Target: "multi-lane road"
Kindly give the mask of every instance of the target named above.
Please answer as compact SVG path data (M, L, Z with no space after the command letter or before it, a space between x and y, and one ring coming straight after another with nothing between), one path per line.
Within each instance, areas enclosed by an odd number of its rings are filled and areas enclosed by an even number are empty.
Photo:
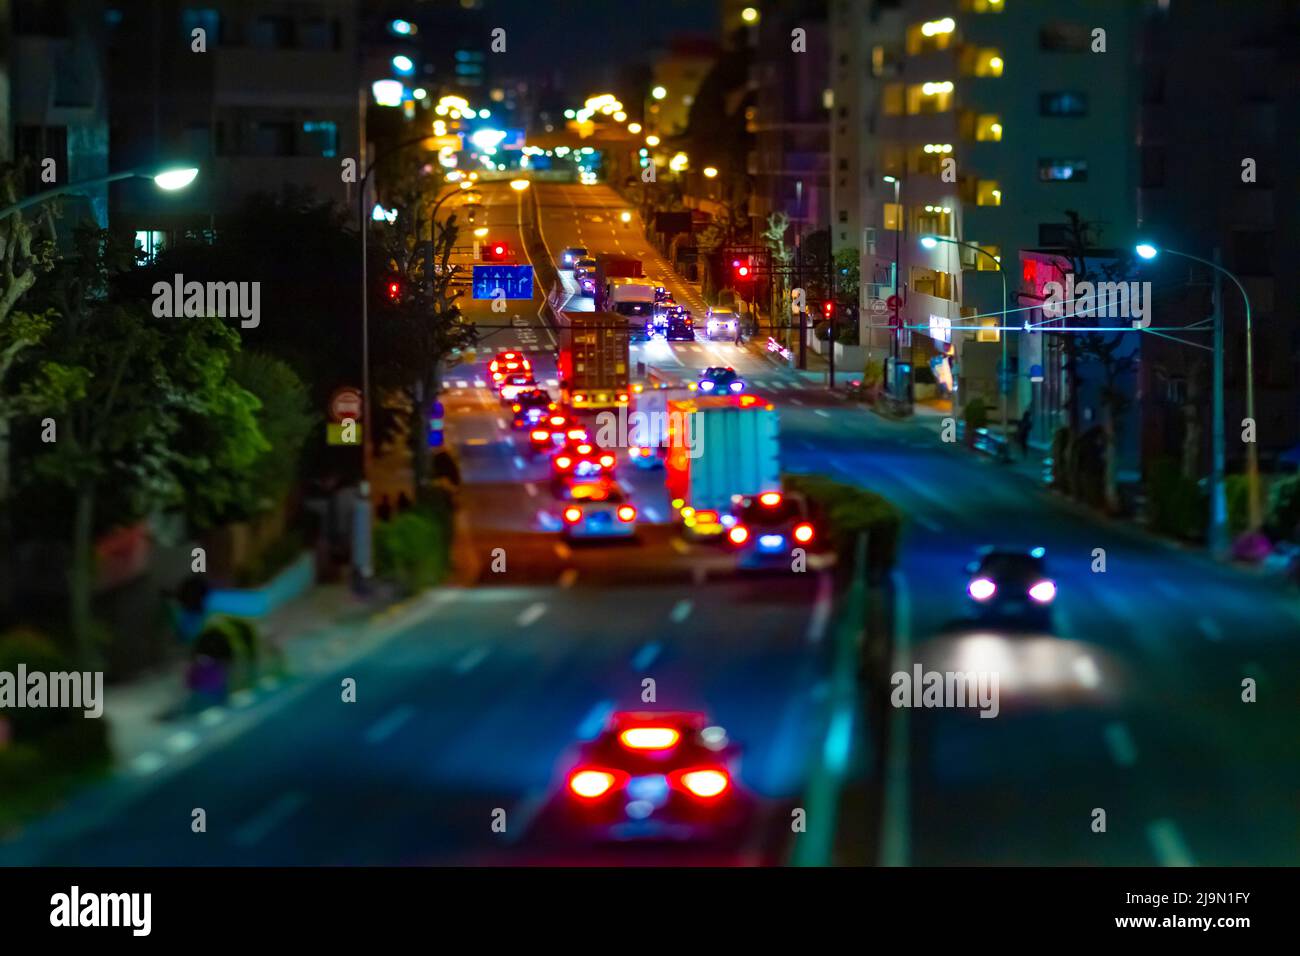
M543 319L541 291L496 314L483 303L465 303L485 334L477 362L447 370L444 395L450 439L461 453L470 541L481 562L476 585L441 590L348 663L297 680L254 720L193 750L162 774L119 782L97 805L75 802L0 848L0 863L168 863L783 862L791 857L790 811L803 805L830 733L844 733L831 710L827 582L815 573L739 580L714 551L682 544L670 530L660 474L623 469L644 525L637 545L566 548L548 528L546 465L527 456L490 388L485 363L500 348L526 349L543 384L555 379L554 332ZM844 805L835 859L895 863L1282 864L1300 857L1298 694L1300 601L1275 585L1075 510L1016 474L945 444L918 422L889 423L829 395L815 377L802 377L751 346L697 342L634 346L634 359L686 378L705 365L731 364L782 411L782 467L789 472L820 472L883 492L909 516L896 583L900 669L995 670L1001 675L1001 713L992 720L964 710L895 710L880 774L861 720L852 721L848 772L871 775L881 820L865 803ZM597 853L568 845L539 825L570 747L594 733L611 709L639 706L647 677L656 684L657 706L707 710L744 748L740 779L757 807L741 839L709 850ZM964 624L965 564L987 542L1043 545L1061 590L1053 634L1012 640ZM618 214L629 207L608 187L535 183L540 229L551 254L571 245L635 255L698 316L704 303ZM534 198L487 183L478 224L524 251L522 204ZM357 679L357 703L340 702L341 678ZM189 830L192 808L207 810L208 833ZM1257 681L1258 703L1242 702L1242 680Z

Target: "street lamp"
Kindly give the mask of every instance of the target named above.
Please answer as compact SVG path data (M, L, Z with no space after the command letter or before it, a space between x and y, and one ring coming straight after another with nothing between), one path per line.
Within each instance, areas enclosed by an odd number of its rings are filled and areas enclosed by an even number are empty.
M130 178L140 178L151 179L159 189L166 191L177 191L190 185L200 173L197 167L169 167L164 169L150 168L137 168L75 183L71 183L32 195L0 209L0 220L14 213L63 195L74 194L103 185Z
M1004 440L1008 423L1007 408L1007 393L1009 389L1008 374L1007 337L1007 287L1006 276L999 258L975 243L962 241L949 237L926 235L920 241L922 246L929 249L936 248L939 243L946 243L972 249L985 256L994 263L1000 276L1002 285L1002 310L999 334L1001 342L1001 366L998 385L1000 396L1000 413Z
M901 239L904 222L904 217L900 201L901 178L891 175L885 175L882 181L893 186L896 221L895 222L895 254L893 267L894 279L893 299L898 305L899 322L890 339L891 356L896 364L901 357L902 315L902 306L899 297L901 266ZM882 381L884 377L884 369L889 363L882 359ZM868 343L868 365L870 360L870 330L869 328ZM892 384L881 382L887 386L890 395L894 392Z
M718 171L715 167L709 166L702 170L703 174L706 178L713 179L718 175Z
M514 190L520 192L529 189L530 181L526 179L515 179L510 182L510 187Z
M1211 494L1211 550L1220 557L1228 551L1228 520L1225 483L1225 433L1223 347L1224 318L1220 276L1227 276L1241 293L1245 309L1246 333L1246 416L1253 422L1255 417L1253 358L1253 332L1251 306L1247 292L1235 274L1219 263L1219 251L1216 246L1213 261L1187 253L1145 242L1135 245L1135 253L1144 260L1153 260L1162 252L1207 266L1215 272L1214 317L1214 347ZM1248 530L1258 530L1263 520L1260 492L1257 445L1254 441L1247 443Z

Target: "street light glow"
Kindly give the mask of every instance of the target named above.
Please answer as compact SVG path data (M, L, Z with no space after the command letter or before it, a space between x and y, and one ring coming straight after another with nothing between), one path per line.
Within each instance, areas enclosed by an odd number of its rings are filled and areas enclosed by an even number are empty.
M645 142L648 146L653 147L658 146L660 142L660 138L657 135L651 134L646 136Z
M759 18L759 14L757 9L753 7L745 7L741 15L744 22L752 24L757 22Z
M396 107L401 105L404 89L403 84L399 81L390 79L378 80L372 84L372 94L377 105L384 107Z
M657 100L663 100L667 95L667 91L665 87L661 85L658 85L653 88L651 92L652 97Z
M158 187L166 191L173 191L185 188L193 182L199 173L197 168L190 167L162 171L152 177Z
M920 244L925 248L932 249L938 246L938 240L932 236L925 236L920 239Z
M703 169L703 175L707 178L714 178L718 175L718 171L715 167L709 166Z
M628 132L634 135L639 134L642 130L641 124L634 122L627 125Z
M510 185L513 190L521 192L528 189L530 185L530 181L526 179L515 179L510 182Z
M414 63L409 56L399 54L392 57L391 64L393 69L401 75L409 75L413 73L415 69Z
M1140 243L1135 247L1135 251L1138 256L1146 260L1154 259L1158 254L1158 248L1149 243Z

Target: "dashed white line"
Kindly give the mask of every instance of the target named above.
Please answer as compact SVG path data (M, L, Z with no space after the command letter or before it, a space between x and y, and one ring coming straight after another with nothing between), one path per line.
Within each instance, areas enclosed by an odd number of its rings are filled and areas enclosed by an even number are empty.
M526 464L521 456L516 455L513 458L514 467L519 470L523 470L526 468Z
M1222 631L1217 623L1214 619L1207 616L1203 616L1198 619L1197 624L1203 635L1209 640L1215 642L1221 641L1223 637Z
M531 497L536 497L538 494L538 490L533 483L529 482L524 485L527 494Z
M1105 741L1112 757L1119 766L1130 767L1135 765L1137 761L1137 750L1132 738L1125 724L1121 722L1112 722L1105 727L1104 734Z
M693 608L693 602L689 599L681 599L676 604L670 613L670 620L674 623L682 623L690 614Z
M647 506L645 509L645 514L649 520L655 523L659 523L662 519L660 512L652 506Z
M535 602L520 613L517 619L517 624L522 627L526 627L537 621L546 612L546 604L543 602Z
M572 556L572 552L568 545L561 541L556 543L554 546L554 553L562 559L567 561Z
M662 645L658 642L650 642L640 648L632 660L632 666L634 670L644 670L652 665L662 651Z
M826 572L818 575L818 587L812 614L809 621L806 637L810 643L819 643L822 639L829 621L832 608L832 576Z
M561 574L558 580L559 587L566 589L571 588L577 580L579 573L577 569L571 567L565 569Z
M457 674L462 676L472 671L487 659L491 652L489 647L480 647L470 651L460 658L454 666L454 670Z
M235 842L242 846L251 846L259 842L277 826L300 808L307 801L301 793L291 792L283 795L271 803L268 807L237 830L234 835Z
M817 408L814 413L820 417L829 418L831 414L825 409Z
M1175 822L1167 817L1151 822L1146 829L1146 835L1159 864L1168 867L1190 867L1195 865L1193 858Z
M415 709L407 705L398 707L370 727L367 731L364 738L368 744L378 744L392 736L395 732L415 714Z

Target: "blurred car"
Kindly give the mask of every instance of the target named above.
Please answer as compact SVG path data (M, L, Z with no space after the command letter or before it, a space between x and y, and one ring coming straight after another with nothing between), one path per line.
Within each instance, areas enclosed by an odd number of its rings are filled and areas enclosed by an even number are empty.
M549 417L550 413L557 409L557 405L551 398L548 392L543 389L533 389L519 392L516 396L512 406L514 414L512 425L514 429L520 430L537 426Z
M743 391L745 386L744 380L730 367L708 367L704 371L698 381L697 386L700 391L707 394L735 394Z
M584 432L581 437L572 437L566 433L564 440L551 459L552 491L559 496L572 485L613 477L616 461L614 451L598 448ZM575 432L580 429L570 429Z
M518 395L522 392L536 390L537 384L531 371L512 373L506 375L499 385L499 396L503 402L514 403Z
M628 446L628 458L637 467L644 470L651 470L665 467L665 459L666 449L659 447L650 447L633 444Z
M561 268L572 269L578 261L587 256L588 251L586 247L577 246L564 249L561 256Z
M1052 625L1052 608L1057 592L1057 585L1049 574L1045 559L1045 549L1038 547L1028 550L988 547L980 551L978 558L966 567L971 577L966 588L972 615L981 621L1050 629Z
M712 306L706 311L705 332L706 336L710 341L721 338L734 341L739 324L739 317L730 309L716 306Z
M694 321L691 313L682 306L673 306L667 310L667 323L666 338L670 341L695 341Z
M572 439L587 438L587 429L573 418L558 410L553 410L549 415L528 431L532 451L536 453L550 453L563 444L567 437Z
M597 266L597 260L592 257L582 257L575 261L573 269L575 278L579 278L585 276L594 276Z
M614 712L601 732L578 750L577 758L566 774L562 808L567 826L597 841L628 841L703 842L732 834L744 825L748 803L737 784L740 749L720 726L711 726L706 714L690 712Z
M810 549L817 538L806 500L800 495L787 492L769 491L753 496L742 497L734 506L728 523L727 540L737 557L737 566L742 569L789 566L792 549L799 548Z
M531 372L531 364L521 352L515 351L501 351L495 356L489 366L494 384L498 385L503 382L507 375L514 373L526 373Z
M620 485L611 478L603 477L595 481L576 482L562 490L561 497L565 503L561 506L562 534L567 540L601 538L635 538L637 529L636 523L637 511Z
M676 303L673 294L664 286L660 285L656 285L654 289L654 300L657 305L671 305Z

